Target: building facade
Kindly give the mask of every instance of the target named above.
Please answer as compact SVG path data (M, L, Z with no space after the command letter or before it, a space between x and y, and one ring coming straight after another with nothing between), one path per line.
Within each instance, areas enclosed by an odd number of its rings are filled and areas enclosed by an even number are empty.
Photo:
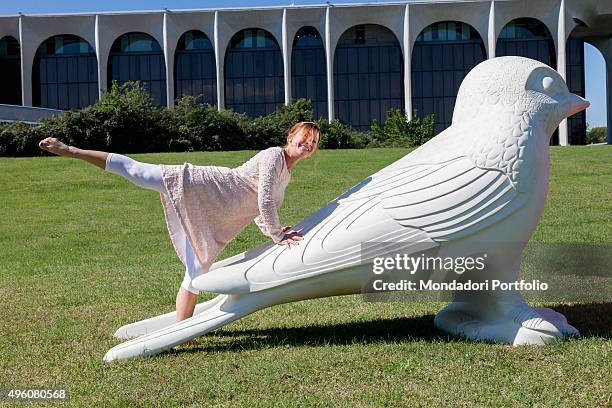
M368 130L373 119L384 122L387 110L394 108L403 110L408 117L435 114L436 133L449 126L459 85L469 70L483 60L503 55L519 55L537 59L556 69L566 80L571 91L584 96L584 42L588 41L602 52L606 61L607 101L608 125L612 119L612 97L608 86L612 83L612 0L468 0L446 1L425 0L392 3L297 6L229 9L0 16L0 73L6 85L0 88L0 103L58 109L80 108L92 104L116 81L120 84L130 80L141 80L157 104L171 107L180 96L193 95L203 102L255 116L266 114L296 98L310 98L315 117L336 118L358 129ZM553 144L585 144L586 121L584 111L562 123L554 137ZM612 140L608 126L608 143Z

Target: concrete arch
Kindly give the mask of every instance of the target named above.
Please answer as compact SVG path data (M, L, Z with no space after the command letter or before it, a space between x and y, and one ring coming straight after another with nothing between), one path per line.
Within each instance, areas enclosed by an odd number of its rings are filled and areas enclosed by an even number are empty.
M16 39L20 43L19 24L19 18L4 18L0 17L0 39L6 36L10 36Z
M167 106L173 106L175 96L174 81L174 63L177 44L181 36L185 33L192 30L198 30L204 33L208 37L215 48L215 33L214 26L215 12L163 12L163 19L164 45L167 79ZM219 59L215 54L215 63L218 64Z
M255 26L271 33L279 45L284 43L282 42L283 24L283 9L266 10L258 9L253 10L221 10L216 12L215 17L216 24L215 27L215 44L217 65L218 109L225 108L225 97L224 93L225 85L225 59L230 40L238 32L246 28ZM284 53L281 45L281 51L284 60ZM285 73L288 69L285 65ZM253 24L254 20L258 23Z
M585 61L584 57L586 40L572 35L574 29L579 27L579 24L584 27L584 22L578 20L573 30L568 30L569 34L564 40L566 52L566 71L565 80L570 92L574 93L582 97L586 97L586 88ZM586 144L586 121L587 110L582 111L567 118L567 140L569 145Z
M500 29L499 34L497 37L496 45L501 40L500 36L502 31L510 24L516 21L521 20L527 20L535 22L541 25L542 28L547 32L547 36L554 45L555 40L555 36L553 34L545 24L541 21L535 18L529 17L520 17L509 21L509 22ZM559 51L556 46L553 46L551 50L549 50L551 60L554 62L553 69L559 69L558 64L558 59Z
M22 72L23 100L23 105L28 106L32 106L32 68L35 55L38 48L43 41L48 38L57 35L67 34L79 36L85 40L96 49L94 16L88 15L80 15L78 16L20 16L22 26L21 33Z
M387 5L386 7L376 6L365 6L357 8L341 7L336 7L330 8L330 23L331 29L329 41L330 47L330 60L333 61L335 56L335 51L339 40L346 31L354 26L372 24L384 27L394 34L402 52L402 56L405 54L403 41L404 31L404 19L405 5Z
M203 34L211 43L211 49L214 49L213 37L200 29L196 28L192 28L182 32L181 35L178 36L177 41L174 42L174 45L175 51L178 47L178 41L189 32L199 32Z
M606 102L607 144L612 144L612 37L600 38L589 39L588 43L593 46L602 54L605 63L606 79Z
M508 23L519 18L532 18L541 22L547 29L551 35L555 48L555 55L559 55L558 33L559 23L559 14L562 2L558 0L543 0L539 1L522 0L509 2L502 1L495 2L495 41L497 41L502 30Z
M8 34L6 35L0 36L0 41L6 38L9 38L13 40L19 44L18 38L17 38L12 35Z
M456 98L460 85L468 71L481 62L487 59L486 45L480 33L470 24L455 20L435 21L422 29L415 38L410 57L411 64L410 68L411 78L411 106L419 117L423 118L431 114L435 114L435 134L439 133L451 125ZM418 38L421 34L426 35L429 28L437 25L438 33L443 33L445 37L441 39L424 38L419 43ZM460 26L462 31L459 39L456 38L456 31ZM447 24L455 25L455 31L448 30ZM466 29L470 32L465 39ZM452 34L446 39L446 33Z
M149 35L154 38L163 49L164 39L163 41L164 14L157 12L152 12L148 13L136 13L120 15L106 14L102 14L96 15L94 24L96 36L96 49L98 61L98 73L100 93L108 89L107 78L107 74L108 60L111 47L115 40L125 33L134 32L142 32ZM168 66L166 65L166 72L168 72Z
M179 44L182 38L189 33L200 33L210 44L208 52L212 51L213 66L212 71L214 80L213 80L215 92L210 99L209 97L205 98L206 103L216 104L217 95L216 90L216 69L217 61L214 52L215 49L213 40L206 33L199 29L190 29L183 32L175 44L173 44L173 51L172 49L173 59L171 64L173 67L173 72L172 77L168 76L173 82L173 87L171 87L173 94L176 93L177 96L181 96L179 90L176 88L183 88L179 83L179 78L180 72L178 71L179 57L179 53L184 51L184 55L187 56L190 54L198 54L198 50L188 51L190 50L179 50ZM200 49L199 53L206 52L206 49ZM202 76L198 79L194 79L197 81L202 81ZM204 85L202 82L202 92L204 89ZM192 96L196 96L197 94L190 93ZM195 86L192 82L189 86ZM201 67L199 68L202 70L205 68Z
M43 87L39 80L35 74L40 68L39 64L41 63L40 59L45 57L40 55L41 48L48 42L60 37L75 37L80 41L86 43L91 51L86 53L77 53L67 57L68 58L74 57L74 55L92 57L96 59L95 64L97 66L97 60L95 50L91 43L84 38L74 34L64 33L62 34L52 35L41 42L37 48L32 65L32 91L33 103L38 102L36 105L42 107L57 109L67 109L86 106L88 105L73 104L70 100L71 96L67 94L69 106L65 107L59 106L49 106L47 103L44 107L39 92L41 92ZM63 84L70 86L70 85L77 86L77 84L87 84L88 94L86 101L92 103L97 99L97 95L93 96L93 98L89 91L89 85L96 85L98 81L97 78L97 70L95 71L96 81L84 81L68 82L68 75L66 72L66 82ZM80 94L76 95L77 102L81 99ZM78 62L77 65L73 65L74 69L78 70ZM58 68L57 72L58 78L60 70ZM89 78L89 69L87 75ZM71 98L75 98L74 94ZM58 86L60 81L58 79Z
M354 127L363 130L369 130L372 119L376 119L380 123L384 123L387 111L391 109L398 109L405 110L404 85L405 61L400 41L394 32L387 27L377 24L357 24L349 27L343 32L336 42L332 68L333 82L337 83L335 87L338 92L334 101L337 106L336 118L340 119ZM368 33L373 29L380 30L379 35L389 36L389 43L379 44L367 42ZM343 38L348 35L356 35L355 40L359 38L359 33L357 29L361 26L365 27L363 42L353 42L353 37L347 37L349 44L342 45ZM384 69L378 68L381 49L388 53L390 64ZM351 53L360 60L365 59L365 65L347 63ZM373 38L381 38L374 34L369 34ZM390 86L390 83L398 84L402 86ZM397 51L393 60L390 56Z
M324 46L323 37L321 34L321 33L316 27L309 25L306 25L302 26L297 29L292 37L288 37L291 39L291 43L293 44L298 33L302 30L307 28L311 28L315 30L317 34L321 39L321 45Z
M293 40L300 29L306 26L310 26L316 29L320 36L323 44L323 51L327 57L326 31L325 27L326 15L326 8L287 8L285 11L284 34L283 53L286 75L285 87L286 99L286 104L290 101L293 93L291 87L291 74L293 47Z
M321 113L325 113L325 117L327 117L327 63L325 53L325 46L323 37L316 27L309 25L304 25L298 29L292 37L287 39L291 50L291 54L287 55L290 67L290 77L288 81L291 85L291 99L301 97L315 95L315 99L311 98L313 117L316 119L321 117ZM308 64L302 69L295 65L293 61L294 53L299 52L298 48L294 47L298 34L304 30L308 30L313 33L318 37L318 44L314 47L303 50L303 52L321 54L316 64L323 64L323 74L316 72L317 66L313 64ZM292 85L301 85L306 94L298 95ZM314 67L314 71L307 68ZM323 87L322 93L320 88L318 87Z
M284 63L282 43L269 31L256 25L245 27L235 32L229 40L223 58L224 98L227 102L228 89L239 89L242 96L232 103L236 108L241 105L245 109L240 111L248 114L257 116L270 113L274 110L279 103L276 99L281 99L277 93L276 66L276 56L280 57L282 84L282 95L284 95L285 79L287 70ZM274 58L273 62L272 71L266 71L269 67L266 62L263 69L267 72L262 76L262 71L254 72L255 76L244 76L241 74L235 77L228 74L228 60L233 50L231 43L246 31L262 31L274 43L272 50L258 47L253 47L253 51L247 51L255 54L254 58L260 57L260 53L273 52L268 57ZM264 100L257 100L257 85L263 78L264 82L272 81L272 101L267 100L267 93L264 93ZM253 91L254 102L247 101L246 90ZM240 59L244 57L243 51L236 51L236 57L241 64L246 62ZM259 66L253 61L253 69ZM232 80L230 85L228 85L228 78ZM265 90L269 88L264 85ZM260 110L263 105L263 111ZM258 77L258 81L254 80Z
M159 104L163 106L167 105L167 75L166 54L163 48L163 42L161 43L155 38L146 32L136 31L131 31L127 32L123 32L112 42L106 62L107 72L107 89L110 89L110 79L113 75L113 71L111 70L113 61L111 60L113 47L120 41L123 36L136 35L143 35L147 37L155 44L159 47L159 51L154 50L149 53L153 55L144 54L139 51L129 51L124 53L130 56L128 57L128 61L132 61L134 58L153 58L157 53L161 54L163 60L161 66L164 69L160 73L160 79L146 78L142 79L139 75L138 79L149 83L149 85L158 82L163 83L163 86L160 90L159 98L155 98L155 94L154 92L150 95L159 102ZM126 58L126 55L117 55L118 58ZM138 64L142 63L137 59ZM120 80L120 82L125 82L125 80ZM149 73L151 72L149 65ZM122 52L117 52L121 54Z
M437 22L450 21L455 21L467 24L476 30L480 36L484 44L487 56L491 55L491 51L489 45L489 20L490 4L487 2L474 2L472 3L416 4L410 6L409 28L410 48L410 52L412 52L417 37L427 27Z

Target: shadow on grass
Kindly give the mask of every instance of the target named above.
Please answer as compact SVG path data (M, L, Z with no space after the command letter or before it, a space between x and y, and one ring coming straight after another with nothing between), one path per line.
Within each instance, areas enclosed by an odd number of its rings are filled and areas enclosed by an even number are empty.
M453 336L439 330L433 325L434 315L423 315L425 316L374 320L362 322L350 322L338 324L305 326L301 327L217 331L207 334L206 337L216 337L217 344L199 344L194 347L171 350L175 353L244 351L283 346L310 346L364 344L384 342L388 343L424 341L431 342L472 342L461 338ZM565 315L570 323L580 331L583 338L593 337L612 338L612 303L561 305L547 306Z
M325 325L317 325L287 328L278 328L217 331L204 335L209 338L214 337L214 344L199 344L188 349L176 349L175 352L214 352L243 351L288 346L312 346L381 343L390 343L425 340L430 341L452 341L457 339L433 327L434 314L417 317L386 319Z
M612 302L595 303L568 305L561 305L545 306L564 314L570 324L580 331L582 337L601 337L607 339L612 339Z

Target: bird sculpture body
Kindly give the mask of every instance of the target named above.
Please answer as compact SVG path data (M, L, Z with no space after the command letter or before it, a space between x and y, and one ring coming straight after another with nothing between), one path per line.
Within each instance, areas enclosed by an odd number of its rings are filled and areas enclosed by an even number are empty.
M155 354L261 309L279 304L313 298L360 293L372 282L372 261L382 247L367 247L364 242L396 243L407 254L435 253L436 257L455 257L473 253L485 247L491 262L482 272L470 275L471 279L498 279L509 283L518 279L522 251L536 227L545 207L549 177L549 140L554 130L563 119L586 108L589 102L569 92L561 76L547 65L523 57L500 57L484 61L467 74L459 90L451 126L417 149L360 182L293 227L305 238L291 249L269 243L215 263L210 271L194 280L194 287L219 294L216 298L198 305L193 317L175 324L174 312L121 327L114 337L131 340L113 347L105 356L105 361ZM435 315L434 324L441 330L470 339L513 344L542 344L579 334L562 315L550 309L528 307L518 290L503 291L454 292L453 301ZM430 273L445 281L455 273L437 270Z

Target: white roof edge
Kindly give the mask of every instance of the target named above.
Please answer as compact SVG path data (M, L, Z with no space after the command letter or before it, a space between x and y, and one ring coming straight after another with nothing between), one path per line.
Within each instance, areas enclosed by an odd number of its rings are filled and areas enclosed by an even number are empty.
M276 10L289 9L318 8L335 7L377 6L436 3L458 3L481 2L488 2L491 0L409 0L407 1L371 2L353 3L329 4L325 3L301 5L291 5L243 7L231 7L184 9L168 9L167 12L178 13L201 12L230 11ZM0 14L0 18L15 17L22 15L26 17L55 17L78 16L115 15L138 14L156 14L165 12L166 8L156 10L137 10L115 11L83 12L57 13L38 13L30 14L26 13L18 14Z

